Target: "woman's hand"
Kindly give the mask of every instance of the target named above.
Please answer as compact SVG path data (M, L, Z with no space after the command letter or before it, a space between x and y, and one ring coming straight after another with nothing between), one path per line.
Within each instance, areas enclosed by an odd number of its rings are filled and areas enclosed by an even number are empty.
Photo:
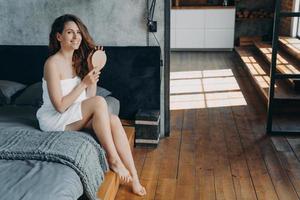
M94 67L91 62L93 53L98 50L104 51L103 50L103 46L95 46L95 47L89 54L87 59L88 67L90 71L94 69Z
M90 86L91 85L96 84L99 80L99 76L101 72L99 71L95 71L97 70L93 69L83 78L82 82L85 86L86 88Z

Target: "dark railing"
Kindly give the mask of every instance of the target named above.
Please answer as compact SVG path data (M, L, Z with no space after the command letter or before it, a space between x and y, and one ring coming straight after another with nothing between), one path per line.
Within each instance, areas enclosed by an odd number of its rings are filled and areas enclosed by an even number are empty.
M275 6L274 21L273 31L272 44L272 55L270 73L270 81L269 96L268 101L267 122L267 133L271 135L291 135L300 134L300 130L286 130L274 131L272 127L273 123L273 117L274 101L279 100L274 97L275 89L275 80L278 79L299 78L299 74L280 74L280 75L276 73L278 45L280 18L283 17L300 17L300 12L281 12L281 0L276 0ZM285 98L284 101L289 101L294 99Z

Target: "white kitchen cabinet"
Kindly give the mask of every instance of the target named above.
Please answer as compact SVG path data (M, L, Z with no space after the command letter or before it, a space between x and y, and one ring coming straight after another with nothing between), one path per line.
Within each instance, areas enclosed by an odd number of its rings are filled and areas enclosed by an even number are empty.
M175 29L171 29L170 32L170 47L172 48L176 48L175 44L176 42L176 38L175 40L176 36L175 31L176 33Z
M208 29L232 29L234 28L235 16L235 9L209 9L205 10L205 28Z
M172 12L171 10L171 21L170 19L171 24L171 28L175 28L176 26L176 12Z
M205 32L204 47L207 48L216 48L214 49L220 48L224 49L228 48L231 49L233 48L234 38L234 30L232 29L206 29Z
M198 48L203 48L205 47L204 38L204 29L177 29L175 34L176 34L175 48L179 47Z
M175 32L177 31L175 30L176 24L176 17L175 13L176 14L175 12L171 12L171 20L172 18L171 22L170 37L170 46L171 48L175 48L176 36Z
M203 12L199 12L199 10L176 10L175 14L176 21L175 19L176 26L175 24L176 29L204 29L205 26L204 21L205 13Z
M207 9L171 9L171 49L175 50L186 49L232 49L234 42L235 7L228 8L220 7L221 8Z

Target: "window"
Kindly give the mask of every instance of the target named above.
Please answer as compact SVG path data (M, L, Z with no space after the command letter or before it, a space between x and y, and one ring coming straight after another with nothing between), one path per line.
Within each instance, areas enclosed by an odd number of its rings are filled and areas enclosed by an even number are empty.
M300 38L300 17L293 17L291 21L291 36L294 37ZM293 12L300 12L300 0L294 0L293 3Z

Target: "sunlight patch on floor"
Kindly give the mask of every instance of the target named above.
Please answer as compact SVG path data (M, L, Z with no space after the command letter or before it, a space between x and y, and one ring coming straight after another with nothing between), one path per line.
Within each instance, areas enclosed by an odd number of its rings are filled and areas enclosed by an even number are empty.
M270 78L265 72L259 64L255 59L253 56L243 56L241 57L243 61L246 65L246 66L256 81L260 86L261 88L268 89L270 84ZM283 65L278 65L278 69L279 68ZM277 87L276 83L275 85L275 89Z
M239 106L243 105L247 105L246 101L235 78L231 69L223 69L219 70L190 71L176 72L171 72L170 77L170 110L192 109L211 108L216 107Z

